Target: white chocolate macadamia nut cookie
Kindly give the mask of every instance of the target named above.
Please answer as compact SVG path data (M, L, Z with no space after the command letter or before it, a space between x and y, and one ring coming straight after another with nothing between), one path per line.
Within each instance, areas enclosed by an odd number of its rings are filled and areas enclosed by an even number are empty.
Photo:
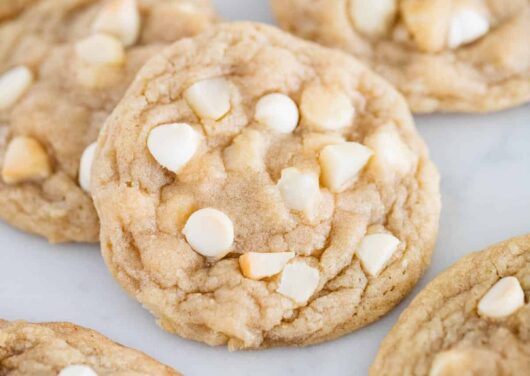
M407 294L428 265L437 231L440 206L438 174L417 131L403 98L384 81L347 54L317 46L265 25L248 22L219 25L195 37L176 43L146 65L106 123L100 135L94 162L92 192L101 223L102 253L111 272L120 284L156 316L162 327L181 336L214 345L226 345L231 349L256 348L278 345L308 345L341 336L381 317ZM173 138L175 128L159 138L153 132L178 123L183 135ZM306 99L322 108L305 107Z
M0 1L0 163L0 218L23 230L46 237L52 242L77 241L98 242L99 222L89 194L91 166L97 135L107 115L111 112L142 65L171 42L198 33L214 22L216 18L208 0L37 0L30 3L18 0L13 3L13 7L18 4L17 11L10 14L11 18L1 19L4 2Z
M23 321L8 321L0 320L0 370L3 375L32 376L117 376L124 375L147 376L180 376L178 372L156 361L145 354L118 344L90 329L67 323L31 323Z
M401 315L397 323L384 340L370 371L370 376L388 375L411 376L415 375L444 376L463 375L512 376L527 375L530 368L530 234L500 243L480 252L470 254L439 275L423 289Z
M339 48L355 55L392 83L404 94L413 112L426 113L438 111L481 112L501 110L530 101L530 1L526 0L321 0L317 1L297 0L270 0L279 23L283 28L297 35L320 43L327 46Z

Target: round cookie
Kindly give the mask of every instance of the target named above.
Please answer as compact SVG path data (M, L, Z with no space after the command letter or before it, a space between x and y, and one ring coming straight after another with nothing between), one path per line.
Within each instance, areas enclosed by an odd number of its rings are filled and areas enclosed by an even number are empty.
M495 245L484 251L468 255L433 280L418 295L400 317L397 323L384 340L370 371L370 375L427 375L434 376L465 375L527 375L530 368L530 306L528 302L530 295L530 234Z
M141 66L170 42L198 33L215 21L215 16L207 0L37 0L17 17L0 23L0 145L0 218L21 229L46 237L52 242L77 241L94 242L98 240L99 223L91 198L87 193L92 149L87 147L94 142L105 119L119 100Z
M323 0L316 1L296 0L271 0L274 11L281 26L298 35L326 45L343 49L360 58L392 83L405 95L413 112L422 113L441 111L481 112L500 110L518 105L530 100L530 13L530 2L526 0Z
M110 376L127 375L146 376L155 375L178 376L177 372L140 352L120 345L92 330L68 323L43 323L35 324L22 321L15 321L11 322L0 320L0 370L3 375L32 376Z
M102 253L111 272L121 285L157 317L161 326L184 337L214 345L227 345L230 349L257 348L278 345L307 345L338 337L380 318L407 294L428 266L437 231L440 208L439 176L418 133L403 98L394 89L347 54L306 42L269 26L251 23L224 24L171 46L145 66L106 123L100 136L93 169L92 193L101 222Z

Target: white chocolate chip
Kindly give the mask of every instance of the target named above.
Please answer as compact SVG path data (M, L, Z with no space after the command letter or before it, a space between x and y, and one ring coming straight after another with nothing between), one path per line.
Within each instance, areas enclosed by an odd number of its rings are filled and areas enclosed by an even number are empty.
M280 283L277 292L292 299L299 304L305 304L307 301L313 294L318 286L320 276L318 270L301 261L297 261L287 265L282 272Z
M366 146L373 150L374 155L370 163L372 168L379 170L382 176L392 176L393 174L404 175L411 172L416 162L417 158L406 144L402 140L399 134L394 127L383 127L372 135L368 137L365 141Z
M280 179L277 184L286 206L290 209L303 212L306 216L310 217L320 198L320 193L319 180L317 175L313 173L308 173L302 172L296 168L292 167L282 170Z
M362 170L369 160L373 153L370 149L356 142L347 142L340 144L326 146L322 151L319 157L323 184L333 192L338 193L348 189L355 181L359 172Z
M71 365L64 368L59 372L58 376L98 376L96 372L91 368L89 366L83 365Z
M122 65L125 61L125 52L122 43L115 37L107 34L99 33L90 36L76 43L75 50L77 57L88 64L97 65Z
M34 78L33 73L26 66L18 66L7 71L0 76L0 110L4 110L15 104L25 93L33 82Z
M350 3L350 13L357 30L366 35L376 37L383 36L388 33L396 17L397 11L397 0L352 0Z
M207 119L218 120L228 113L231 107L230 99L231 99L229 82L223 78L214 78L212 79L206 79L195 83L184 92L184 96L189 105L199 117Z
M474 9L466 8L462 8L455 13L451 18L448 33L448 46L453 49L465 44L475 41L487 33L490 27L487 17Z
M322 131L339 130L351 125L355 114L355 110L349 97L340 91L334 89L324 88L320 86L311 86L302 93L300 110L303 118L309 127Z
M365 270L372 276L377 276L381 271L390 259L400 243L400 240L390 234L382 233L366 235L361 243L356 255L360 260Z
M289 96L278 93L273 93L261 97L256 106L255 115L255 119L260 123L280 133L292 133L298 124L299 118L299 113L297 105Z
M90 192L91 174L91 170L96 149L98 143L94 142L87 147L86 148L83 153L80 160L79 175L79 183L82 189L86 192Z
M229 217L221 211L211 208L204 208L193 213L188 219L183 230L183 233L191 247L200 254L207 257L222 258L230 251L234 240L234 233L233 224Z
M495 285L493 285L489 290L481 299L478 305L478 313L482 316L493 318L504 318L514 313L525 304L524 299L524 292L517 278L511 276L500 279Z
M118 38L126 47L134 45L138 39L140 33L141 21L137 3L137 0L112 0L104 5L93 24L93 30L96 32L101 32L111 34Z
M239 256L239 261L240 267L244 276L249 279L258 280L275 275L281 272L289 261L295 256L294 252L263 253L249 252Z
M2 177L4 181L9 184L15 184L21 182L39 180L44 179L51 174L51 168L49 159L45 149L35 140L29 137L15 137L8 145L4 159L4 163L2 171Z
M157 126L150 131L147 142L148 149L157 162L162 166L177 174L194 156L199 146L201 139L200 134L189 125L184 123L176 123Z

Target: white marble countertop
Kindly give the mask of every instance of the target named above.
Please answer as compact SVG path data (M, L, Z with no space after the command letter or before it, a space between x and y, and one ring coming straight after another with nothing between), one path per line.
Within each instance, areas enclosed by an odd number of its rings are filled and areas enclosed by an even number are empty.
M125 294L109 275L96 246L82 245L51 246L42 239L21 233L0 223L0 317L8 319L23 319L33 321L70 321L95 329L121 343L141 350L188 375L338 375L365 375L381 341L412 297L432 278L467 253L514 236L530 232L530 105L509 111L485 116L453 115L422 116L417 118L418 126L430 147L432 156L439 168L442 176L443 207L440 232L431 267L412 294L386 317L370 326L335 341L307 348L297 349L283 348L254 352L229 353L225 348L212 348L170 335L158 328L150 314ZM220 13L230 19L247 19L271 21L267 0L216 0Z

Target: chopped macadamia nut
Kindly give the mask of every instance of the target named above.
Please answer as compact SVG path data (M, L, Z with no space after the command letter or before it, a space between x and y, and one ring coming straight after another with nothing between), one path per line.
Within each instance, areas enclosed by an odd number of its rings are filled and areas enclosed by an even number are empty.
M18 66L7 71L0 75L0 110L4 110L15 104L26 92L33 82L34 78L32 71L24 66Z
M97 17L93 25L93 31L107 33L113 35L119 39L127 47L134 45L138 39L141 27L141 19L136 0L111 0L104 5Z
M161 125L154 128L150 131L147 142L148 149L153 157L160 165L177 174L194 156L199 146L201 139L201 135L189 125L184 123L174 123Z
M317 205L320 198L320 189L318 176L314 173L301 171L296 168L291 167L282 170L281 177L277 184L286 206L290 209L303 212L305 215L310 217Z
M80 160L79 175L79 183L81 187L84 191L89 192L90 190L91 174L91 170L97 145L95 141L87 147L84 151L82 155Z
M101 33L90 36L76 43L75 47L76 55L83 61L88 64L99 65L122 65L125 61L125 51L121 42L113 36Z
M365 270L372 276L377 277L397 249L400 243L400 240L390 234L382 233L378 233L365 236L361 243L356 255L360 260Z
M230 98L231 100L230 87L229 82L223 78L215 78L211 79L206 79L195 83L184 92L184 96L188 104L199 117L206 119L219 120L229 112L231 107Z
M249 279L258 280L275 275L281 272L287 263L295 256L294 252L263 253L249 252L239 256L239 262L241 270L244 276Z
M352 0L350 3L350 12L356 28L357 30L366 35L374 37L378 37L386 35L389 31L396 18L397 12L397 0Z
M398 132L393 128L383 127L365 140L365 144L375 153L370 162L370 168L375 168L382 176L403 175L411 172L414 167L416 162L416 158L414 154L402 140Z
M261 124L280 133L292 133L297 126L299 119L299 113L297 105L289 96L278 93L274 93L263 96L256 104L255 119Z
M15 137L8 145L4 159L4 163L2 171L2 177L4 181L9 184L14 184L22 182L41 180L47 178L51 173L51 165L46 151L39 142L31 137Z
M191 247L198 253L206 257L221 258L225 256L231 249L234 239L234 233L233 224L229 217L221 211L211 208L204 208L195 212L189 217L182 231Z
M448 46L451 48L457 48L462 45L470 43L478 39L484 35L489 31L490 26L488 18L483 14L476 10L471 8L463 8L456 11L452 16L449 24L448 37Z
M305 304L315 291L318 286L320 275L319 271L302 261L297 261L287 265L283 270L279 286L277 292L292 299L299 304Z
M323 184L333 192L338 193L350 188L355 181L359 172L362 170L369 160L373 153L370 149L356 142L346 142L339 144L326 146L322 151L319 158L321 169L321 175Z
M446 43L450 16L452 11L452 2L445 0L403 0L400 2L401 14L405 26L411 35L416 45L420 50L428 52L437 52L442 50L446 47Z
M355 114L355 110L349 97L339 90L326 88L319 86L311 86L303 91L301 101L301 114L308 126L314 129L323 131L340 130L351 125Z
M512 276L508 276L501 279L489 289L489 291L480 299L478 306L478 313L483 316L495 319L509 316L518 310L525 304L524 299L524 292L517 278Z

